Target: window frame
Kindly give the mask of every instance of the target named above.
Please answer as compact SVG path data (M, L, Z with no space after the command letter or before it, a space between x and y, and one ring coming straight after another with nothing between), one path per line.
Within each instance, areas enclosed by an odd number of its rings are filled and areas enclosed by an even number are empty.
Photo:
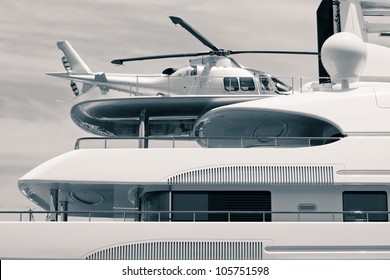
M197 70L197 66L190 66L190 76L196 76L198 71Z
M272 85L273 83L271 79L265 76L259 76L260 90L263 92L271 92L275 90L272 87ZM266 84L262 81L266 81L267 82Z
M224 77L223 79L224 87L225 91L230 92L234 92L239 91L239 82L237 78L238 77ZM235 81L236 84L233 85L232 81Z
M255 91L255 85L254 81L252 77L240 77L239 79L240 89L243 91ZM245 80L250 81L251 81L251 85L247 86L244 86L243 88L243 83Z
M381 213L366 213L372 211L378 211L389 212L388 195L386 191L344 191L342 194L342 204L343 212L354 211L361 211L364 213L343 213L343 222L357 222L361 221L370 222L389 222L389 214ZM374 195L378 195L378 198L384 199L384 203L382 204L375 203L376 208L385 208L383 209L372 209L369 204L369 201L367 200L367 196L373 196ZM363 199L356 197L353 199L351 196L347 202L348 197L353 195L358 196L366 196L365 199ZM347 208L348 204L352 204L357 202L361 203L357 206L351 207L351 206ZM352 208L356 208L358 207L361 209L349 209ZM379 196L384 196L380 198Z

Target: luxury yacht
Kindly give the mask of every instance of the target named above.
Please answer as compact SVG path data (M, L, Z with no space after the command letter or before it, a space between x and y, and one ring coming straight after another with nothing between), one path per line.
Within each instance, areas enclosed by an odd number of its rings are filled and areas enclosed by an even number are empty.
M169 97L108 99L90 100L75 104L71 111L72 118L81 128L99 136L77 139L74 150L47 161L20 178L19 191L45 210L16 212L21 222L0 222L0 258L76 259L191 260L324 259L390 259L389 197L390 193L390 72L377 64L390 65L390 49L365 42L364 38L349 32L340 32L329 37L322 46L321 60L331 79L331 83L314 82L303 85L301 93L258 99L233 100L228 96L215 99L211 96L177 98L177 104L161 105L162 101L169 104ZM198 103L196 119L166 117L165 111ZM165 107L151 115L144 114L140 103L154 108ZM359 1L346 1L349 9L361 8ZM329 6L333 6L332 1L323 1ZM136 118L129 113L135 111Z

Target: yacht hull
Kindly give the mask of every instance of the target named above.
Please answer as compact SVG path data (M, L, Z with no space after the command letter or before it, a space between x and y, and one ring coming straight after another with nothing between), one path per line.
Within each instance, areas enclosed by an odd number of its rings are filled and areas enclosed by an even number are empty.
M0 259L141 259L145 260L162 259L390 259L390 223L365 223L357 222L353 223L325 222L237 222L206 223L198 222L187 222L177 223L163 222L157 223L153 222L145 223L115 221L110 223L94 222L69 222L65 223L35 222L1 222L0 227Z

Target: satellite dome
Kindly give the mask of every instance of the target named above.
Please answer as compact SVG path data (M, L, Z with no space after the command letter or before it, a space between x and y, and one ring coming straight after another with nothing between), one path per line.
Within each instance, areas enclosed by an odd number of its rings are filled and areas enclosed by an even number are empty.
M321 50L321 57L323 65L331 77L333 83L341 83L348 86L348 82L354 82L358 81L360 75L365 67L367 55L367 51L365 43L363 42L361 38L354 34L346 32L342 32L333 35L325 41Z

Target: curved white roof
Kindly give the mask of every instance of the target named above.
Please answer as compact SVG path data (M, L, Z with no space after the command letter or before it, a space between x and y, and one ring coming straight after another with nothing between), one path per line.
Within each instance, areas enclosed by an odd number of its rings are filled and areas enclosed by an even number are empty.
M347 134L363 134L367 133L384 134L382 133L390 134L390 101L390 86L378 87L367 87L353 88L353 84L350 90L339 90L331 92L318 92L271 98L258 101L257 100L230 105L217 108L210 111L201 117L198 122L207 121L209 125L217 115L228 114L234 112L236 116L239 111L253 110L257 112L263 111L266 112L272 111L308 116L328 122L339 128L342 133ZM242 118L241 122L246 122Z

